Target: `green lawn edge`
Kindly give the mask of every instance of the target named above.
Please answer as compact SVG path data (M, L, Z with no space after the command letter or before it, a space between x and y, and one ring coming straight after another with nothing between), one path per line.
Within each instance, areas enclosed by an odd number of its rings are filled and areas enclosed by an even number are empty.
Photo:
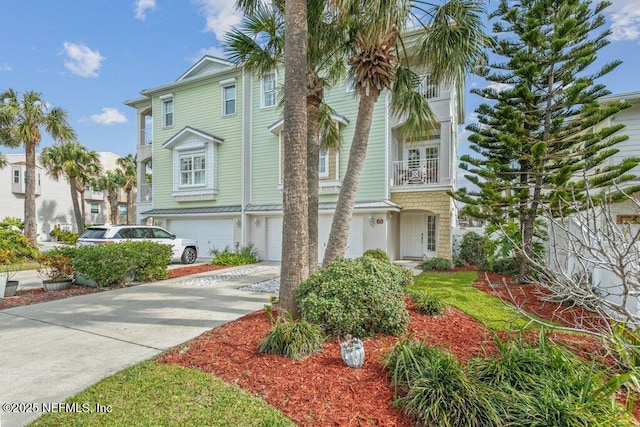
M285 427L296 426L293 422L278 410L257 397L233 384L229 384L210 374L180 366L159 364L153 359L138 364L102 380L71 398L65 401L71 404L77 403L79 410L87 408L92 412L66 412L46 414L28 425L32 427L69 426L235 426ZM102 409L109 408L109 412L97 413L98 403Z
M517 311L517 309L499 298L490 295L474 287L473 283L477 280L477 271L466 271L462 272L427 272L414 277L414 283L408 287L410 292L425 292L433 295L477 320L490 329L498 331L515 331L536 327L533 322Z

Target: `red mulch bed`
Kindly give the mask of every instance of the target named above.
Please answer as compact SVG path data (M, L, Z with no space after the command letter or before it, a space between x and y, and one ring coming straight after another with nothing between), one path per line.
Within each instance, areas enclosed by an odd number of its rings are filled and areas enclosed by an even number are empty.
M15 296L3 298L0 302L0 310L19 306L28 305L80 295L103 291L109 289L100 289L84 286L74 286L69 289L58 291L51 291L47 292L42 288L18 291ZM173 268L167 271L168 278L173 278L220 269L225 267L206 264L200 265Z
M408 426L412 423L401 415L401 410L393 405L393 391L380 362L382 357L399 339L381 334L374 339L364 340L366 359L362 369L349 369L341 359L338 339L325 343L322 353L314 355L302 361L295 361L273 355L262 355L257 352L258 343L267 333L270 327L269 316L263 311L258 311L210 331L162 356L158 363L170 363L208 372L252 392L279 409L299 425L346 426ZM409 331L417 339L426 339L429 344L438 345L451 352L463 363L473 357L495 354L496 349L492 333L476 320L454 308L449 308L444 315L435 317L424 316L414 311L412 300L406 300L411 316ZM517 302L541 316L546 314L558 322L571 319L564 308L536 298L535 286L512 288L523 291L515 293L522 296ZM599 352L598 342L592 338L553 333L551 339L567 345L583 355L593 356ZM478 281L475 286L495 295L501 292ZM503 339L509 336L505 333L500 333ZM476 267L468 267L464 270L474 270Z
M19 306L35 304L43 302L66 298L74 296L98 292L103 291L100 289L83 286L72 286L71 288L64 290L47 292L42 288L24 290L20 290L16 292L15 296L11 297L6 297L0 300L0 310Z

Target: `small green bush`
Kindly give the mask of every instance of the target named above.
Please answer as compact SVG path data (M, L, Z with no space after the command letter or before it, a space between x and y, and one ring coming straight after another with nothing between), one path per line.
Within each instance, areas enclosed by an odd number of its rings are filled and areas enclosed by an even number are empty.
M62 230L58 227L56 225L50 233L51 236L57 238L58 241L69 244L75 244L79 236L77 233L69 232L71 231Z
M12 258L16 260L17 263L21 263L27 260L33 260L37 259L39 255L39 251L31 246L27 238L20 232L7 228L0 227L0 249L8 250L11 254Z
M436 316L441 314L446 310L447 304L440 298L430 293L422 292L413 292L411 295L413 299L416 304L417 311L423 314L430 316Z
M227 247L223 250L213 249L210 254L214 256L210 264L216 265L235 266L251 264L258 262L258 250L251 244L244 247L237 251L232 250Z
M273 325L268 335L260 341L258 351L263 354L277 354L292 359L301 359L310 355L321 351L325 339L320 326L310 323L304 320L293 320L291 314L287 313L284 315L279 315L276 319L272 318Z
M387 254L381 249L371 249L366 251L363 255L364 256L369 256L377 259L381 261L384 261L389 262L390 260Z
M453 269L453 265L451 261L447 259L441 258L434 258L428 259L422 262L419 266L423 271L436 270L444 271L445 270L449 270Z
M356 259L339 259L315 273L298 288L297 299L303 318L313 323L321 325L328 334L335 336L344 336L348 334L359 338L370 337L379 332L394 335L400 335L405 331L409 321L409 316L404 303L404 286L412 280L411 272L406 273L403 268L387 262L382 262L369 256Z
M498 258L493 263L493 267L492 271L497 273L514 276L518 273L519 269L518 263L516 258Z
M103 287L123 283L133 275L135 279L141 281L158 280L166 278L166 267L171 262L172 251L170 246L158 243L141 241L137 242L127 241L118 243L84 246L78 247L72 262L76 272L81 274L86 279L95 281L98 287Z
M458 254L456 258L457 265L463 266L466 265L476 265L480 264L483 258L486 238L474 232L468 232L463 235L463 237Z

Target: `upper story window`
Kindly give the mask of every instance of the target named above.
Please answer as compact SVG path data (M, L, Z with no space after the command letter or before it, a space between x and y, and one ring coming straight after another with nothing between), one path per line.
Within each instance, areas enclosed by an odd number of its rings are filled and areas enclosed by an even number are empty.
M91 203L90 206L90 213L93 214L98 214L100 213L99 204L97 203Z
M235 83L233 84L226 85L222 87L222 92L223 104L222 108L223 112L223 116L233 115L236 114L236 87Z
M174 102L173 95L166 95L159 98L162 100L162 127L170 127L174 125Z
M262 78L262 100L261 105L263 108L272 107L276 106L277 102L277 85L276 87L277 76L275 71L271 71L271 72L264 74Z
M14 170L13 173L13 183L18 184L20 183L20 170Z
M321 149L319 153L319 177L321 178L325 178L329 176L329 155L328 150L324 149Z
M180 186L190 186L205 185L206 159L204 152L201 152L196 154L197 153L184 154L180 156Z

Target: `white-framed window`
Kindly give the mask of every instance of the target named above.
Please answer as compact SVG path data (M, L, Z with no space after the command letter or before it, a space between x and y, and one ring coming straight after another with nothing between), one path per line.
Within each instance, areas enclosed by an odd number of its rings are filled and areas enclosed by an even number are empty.
M223 116L227 116L236 114L236 84L231 84L222 87L222 92L223 104L222 108Z
M327 178L329 175L329 154L328 150L324 149L320 149L319 156L319 168L318 172L320 178Z
M197 186L205 185L206 159L204 152L197 153L183 154L180 157L180 187Z
M127 216L127 206L123 204L119 204L118 207L118 215L121 216Z
M160 98L162 99L162 127L170 127L174 125L174 101L172 96L164 98Z
M262 80L261 100L261 104L262 108L274 107L277 103L277 75L275 71L271 71L263 75Z
M20 183L20 171L19 169L15 169L13 172L13 183L18 184Z
M436 235L437 231L436 224L436 216L432 215L427 215L427 231L426 250L432 252L436 252Z
M93 214L98 214L100 213L99 204L97 203L91 203L90 206L90 213Z

